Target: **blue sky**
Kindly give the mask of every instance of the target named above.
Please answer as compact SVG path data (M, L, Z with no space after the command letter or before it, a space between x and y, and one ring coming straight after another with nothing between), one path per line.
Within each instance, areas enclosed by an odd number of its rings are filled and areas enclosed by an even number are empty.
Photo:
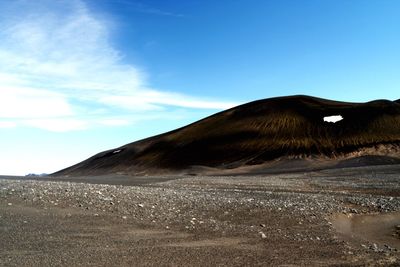
M0 148L0 174L49 173L78 162L98 152L179 127L230 107L253 100L284 95L304 94L345 101L363 102L375 99L399 99L400 83L400 2L395 0L371 1L365 0L355 1L268 0L169 1L100 0L0 0Z

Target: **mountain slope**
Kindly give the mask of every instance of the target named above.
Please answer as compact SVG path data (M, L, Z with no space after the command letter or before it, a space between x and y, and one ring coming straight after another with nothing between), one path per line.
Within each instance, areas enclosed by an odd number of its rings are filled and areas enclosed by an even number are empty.
M216 114L182 128L163 134L128 144L112 150L102 152L78 164L56 173L56 175L81 175L120 172L133 174L183 170L195 165L220 168L234 168L247 165L259 164L283 157L302 157L307 156L333 158L363 150L370 151L366 154L374 154L374 147L384 146L387 151L386 155L399 155L400 133L400 103L396 101L380 100L364 103L353 103L341 102L300 95L266 99L248 103ZM324 116L340 115L344 118L336 123L324 122Z

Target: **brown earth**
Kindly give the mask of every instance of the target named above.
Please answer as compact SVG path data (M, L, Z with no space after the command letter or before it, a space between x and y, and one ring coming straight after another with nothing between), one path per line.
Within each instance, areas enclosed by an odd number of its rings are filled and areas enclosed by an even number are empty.
M0 177L0 266L400 266L400 216L400 164L368 167L339 168L307 172L254 175L216 176L171 176L145 177L114 175L95 177L62 177L43 177L32 180L22 177Z

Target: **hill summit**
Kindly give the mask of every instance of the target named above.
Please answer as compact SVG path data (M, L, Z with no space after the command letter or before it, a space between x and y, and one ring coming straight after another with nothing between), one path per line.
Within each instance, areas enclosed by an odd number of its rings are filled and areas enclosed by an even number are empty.
M252 102L223 111L176 130L128 144L114 149L102 152L80 163L55 173L55 175L96 175L114 173L132 174L179 173L196 170L212 169L221 171L259 166L274 162L295 159L321 159L332 162L362 156L384 156L393 159L400 158L400 101L378 100L365 103L351 103L328 100L309 96L298 95L265 99Z

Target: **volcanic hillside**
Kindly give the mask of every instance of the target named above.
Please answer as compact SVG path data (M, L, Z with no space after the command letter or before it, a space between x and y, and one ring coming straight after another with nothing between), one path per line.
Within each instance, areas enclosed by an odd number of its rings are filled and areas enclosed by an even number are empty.
M400 144L400 101L377 100L365 103L351 103L334 101L306 96L288 96L261 100L248 103L216 114L179 129L135 142L110 150L102 152L84 161L66 169L59 171L54 175L94 175L120 172L130 174L173 172L189 169L193 166L201 166L225 169L260 164L281 158L344 158L356 155L373 155L383 149L385 155L398 157ZM343 119L335 123L323 121L325 116L341 115Z

